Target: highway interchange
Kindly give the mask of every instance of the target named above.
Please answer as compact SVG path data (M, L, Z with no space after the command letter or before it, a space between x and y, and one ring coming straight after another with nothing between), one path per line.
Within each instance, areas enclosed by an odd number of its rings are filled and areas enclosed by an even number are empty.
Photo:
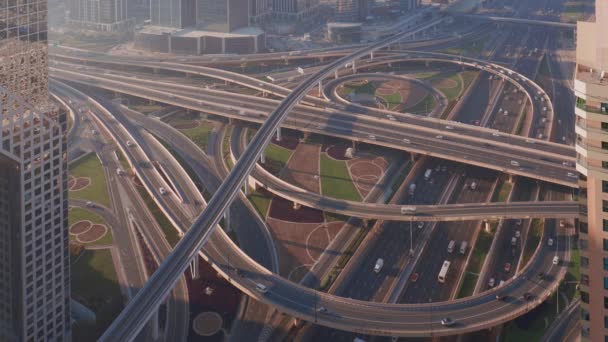
M249 173L267 186L278 182L257 169L256 161L279 125L301 129L453 160L575 187L577 181L567 173L573 172L573 150L565 146L467 125L399 114L399 134L390 131L393 124L385 119L386 112L360 107L352 112L354 104L338 105L305 96L323 78L331 76L347 62L368 55L372 51L401 39L397 35L333 62L292 90L245 79L240 83L285 99L279 100L242 95L225 98L220 92L209 89L188 90L185 86L147 85L145 80L92 69L79 70L80 77L58 64L54 65L53 76L77 83L90 83L96 86L190 109L204 110L210 113L261 123L260 131L245 150L235 138L232 145L241 158L221 186L216 183L217 191L231 195L221 199L214 196L201 216L196 218L205 201L193 189L183 171L174 162L162 163L167 167L171 185L153 168L145 167L146 162L162 159L154 150L146 147L155 144L142 127L169 142L176 133L134 113L127 119L116 105L98 98L86 100L100 112L94 116L111 132L152 196L185 235L176 250L184 253L170 255L161 267L174 272L157 273L148 281L159 285L152 289L148 285L132 300L140 304L130 305L104 337L105 340L132 338L133 332L145 324L158 304L171 290L175 281L170 274L186 268L202 244L211 236L203 251L206 258L233 283L249 295L295 316L327 326L366 334L396 336L436 336L473 331L507 321L541 303L563 276L564 268L552 264L553 255L558 255L566 263L569 259L569 237L557 232L554 224L547 224L542 243L550 236L556 238L558 249L539 248L527 267L497 291L510 294L505 302L495 301L496 290L459 300L450 301L452 290L430 295L432 303L395 305L366 302L388 297L389 283L377 276L374 284L365 281L370 275L361 273L361 286L354 286L340 294L343 298L317 292L289 282L271 273L277 258L272 256L272 242L263 234L269 246L242 251L220 230L211 233L234 197L247 202L239 190ZM575 203L560 199L552 202L524 202L535 199L522 194L514 204L484 203L496 176L491 175L478 192L460 192L454 203L436 203L441 184L461 184L459 173L463 169L450 162L450 172L435 179L435 186L416 197L416 215L404 217L401 204L379 205L360 203L341 203L277 185L277 194L307 205L352 216L386 219L392 221L472 220L485 218L576 217L578 208ZM201 155L180 138L170 142L181 156L190 156L189 166L199 164L198 177L212 183L209 168L192 156ZM412 52L387 52L387 61L438 58L443 56L412 56ZM412 303L426 297L410 285L404 288L403 300ZM446 316L455 318L459 323L453 328L442 327L438 319ZM508 79L509 70L486 66L483 70ZM394 241L407 240L407 229L384 229L398 234ZM397 256L391 264L398 269L406 266L405 255ZM253 289L258 282L270 287L267 294L260 294ZM542 101L532 100L532 112L542 112ZM161 185L176 189L163 197L157 190ZM485 178L485 174L473 167L466 167L469 175L480 172L476 179ZM530 98L537 96L533 83L525 86ZM521 163L516 169L505 161L504 155ZM335 129L345 123L353 124L348 133ZM329 116L329 121L311 127L309 123ZM267 229L262 221L252 234L259 234ZM415 230L414 239L421 240L426 230ZM525 292L533 293L530 303L519 297ZM468 150L468 157L447 157ZM548 275L545 279L536 279L539 269ZM137 141L135 149L126 147L126 141ZM468 66L479 66L483 61L472 59ZM505 253L499 252L495 262L500 265ZM365 263L374 263L376 257L365 257ZM315 311L321 306L328 310L324 315ZM515 83L525 78L520 75L510 79ZM435 259L445 259L445 255L436 252ZM254 250L270 254L256 257ZM438 131L447 138L433 138ZM469 122L474 115L456 121ZM399 227L408 223L389 222ZM289 111L293 115L281 123ZM440 227L445 223L426 223ZM436 270L426 274L435 278ZM242 206L241 213L252 211ZM435 251L444 246L426 248ZM485 151L484 159L475 160ZM495 148L497 157L489 156ZM506 220L506 227L516 221ZM444 243L442 238L430 242ZM349 292L355 288L366 292ZM533 78L528 72L522 72L526 77ZM411 141L404 145L403 136Z

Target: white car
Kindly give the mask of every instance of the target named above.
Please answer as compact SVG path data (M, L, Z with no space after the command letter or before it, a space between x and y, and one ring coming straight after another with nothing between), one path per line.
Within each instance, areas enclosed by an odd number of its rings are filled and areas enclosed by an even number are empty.
M126 144L129 148L130 147L134 144L129 140L127 140Z
M551 238L549 238L547 242L547 245L551 247L552 245L553 247L554 242L555 241Z
M515 236L516 238L520 238L521 236L521 234L519 230L516 230L515 232Z
M268 290L267 286L266 286L262 284L258 283L257 285L256 283L256 290L261 293L267 293L268 291Z
M493 132L492 135L496 137L499 137L500 135L500 133L498 132Z
M166 189L164 187L160 187L159 189L159 193L162 195L166 194Z
M577 178L579 177L575 174L571 172L568 172L567 175L568 177L573 178Z
M495 286L495 278L490 278L489 282L488 283L488 287L492 288L493 287Z
M450 125L446 125L448 126L445 126L445 129L449 130L453 130L454 128L454 127Z
M417 223L417 227L420 229L422 229L424 226L424 222L420 221Z
M376 139L375 135L368 135L368 138L371 140L376 140Z
M406 138L405 137L402 141L407 144L410 144L412 142L408 139Z
M437 139L443 139L443 136L442 135L438 135L434 137Z
M556 265L560 264L559 263L559 258L556 254L556 256L554 256L553 260L553 264Z

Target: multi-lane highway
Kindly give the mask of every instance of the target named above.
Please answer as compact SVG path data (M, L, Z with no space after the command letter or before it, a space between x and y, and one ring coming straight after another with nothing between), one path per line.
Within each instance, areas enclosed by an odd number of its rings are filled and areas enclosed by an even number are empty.
M321 324L344 329L384 335L398 335L423 336L433 334L452 334L456 332L477 330L484 326L507 320L528 310L538 304L550 291L543 286L553 286L551 280L542 286L526 277L519 278L507 284L503 289L511 293L512 299L505 301L496 301L490 293L460 301L428 305L382 305L334 297L296 286L262 268L250 259L240 256L226 259L231 250L225 248L213 264L242 290L258 299L271 303L286 312L308 320L316 319ZM213 197L206 209L176 247L174 253L168 257L151 279L146 287L142 289L101 340L130 339L145 323L159 303L173 286L175 277L183 272L204 242L211 236L222 238L220 234L210 234L218 221L253 167L263 149L288 112L318 81L332 72L334 68L402 38L398 35L372 45L329 65L324 71L302 83L284 100L262 126L228 177L218 190L223 195ZM547 255L544 250L539 250L539 255L532 262L527 272L537 272L540 268L557 280L563 275L563 267L554 267L551 262L553 255ZM459 323L453 328L442 327L432 313L453 316ZM270 289L262 294L253 289L259 283L264 283ZM532 300L528 301L518 298L524 292L532 292ZM564 260L569 260L568 248L559 252ZM328 310L320 315L313 309L321 305ZM236 274L236 269L241 269L241 276ZM430 319L424 314L430 310ZM486 312L493 312L493 319ZM483 317L492 320L483 322ZM297 297L297 301L289 300Z

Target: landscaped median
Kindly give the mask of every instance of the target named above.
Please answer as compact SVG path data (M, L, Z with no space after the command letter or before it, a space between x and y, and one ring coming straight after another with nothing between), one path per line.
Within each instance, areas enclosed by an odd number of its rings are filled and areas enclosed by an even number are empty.
M95 202L110 208L110 199L107 186L107 183L102 165L95 153L90 153L70 165L69 170L70 176L68 182L68 186L70 190L70 197Z
M522 256L521 268L523 269L527 264L539 245L543 233L544 225L544 220L537 218L532 219L530 228Z
M335 160L325 154L321 154L320 165L321 184L322 194L329 197L354 201L361 201L361 197L352 180L346 162L344 161Z
M465 271L465 274L457 292L457 298L464 298L473 295L473 293L486 257L489 252L490 247L492 243L498 222L493 220L490 224L490 233L484 229L482 229L479 234L469 262Z

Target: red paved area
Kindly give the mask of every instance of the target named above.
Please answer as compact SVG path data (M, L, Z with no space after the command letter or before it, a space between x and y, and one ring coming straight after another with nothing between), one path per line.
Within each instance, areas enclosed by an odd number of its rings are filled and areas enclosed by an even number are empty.
M68 184L67 182L68 189L70 189L75 185L76 181L75 177L71 176L69 176L68 179Z
M355 186L363 198L367 196L376 183L381 179L389 164L386 158L367 152L359 152L354 159L347 161L347 165L351 174L352 179Z
M79 177L75 179L75 183L70 189L70 191L78 191L83 189L89 186L91 181L89 180L91 179L83 177Z
M70 234L71 234L75 235L83 233L90 229L91 225L91 222L87 221L80 221L70 226L69 230Z
M87 243L93 242L100 239L101 238L106 234L107 230L106 225L93 224L90 229L85 232L78 235L77 238L80 242Z
M324 221L323 213L319 210L303 206L298 209L293 209L293 202L278 197L274 197L271 202L268 217L290 222L315 223L319 223Z
M276 135L272 138L272 143L278 146L280 146L290 150L295 150L299 143L299 138L295 136L288 135L284 135L281 137L281 141L277 141L276 139Z
M299 144L287 165L283 170L281 174L282 179L289 183L315 193L320 193L319 174L320 165L319 156L321 145L315 144Z
M348 147L352 147L352 144L348 144L344 142L329 146L326 150L326 153L332 158L336 160L347 160L350 159L345 157L345 153Z
M320 254L324 251L343 225L343 222L319 223L286 222L269 218L267 221L277 245L277 250L279 254L279 272L282 276L294 281L300 281L314 263Z

